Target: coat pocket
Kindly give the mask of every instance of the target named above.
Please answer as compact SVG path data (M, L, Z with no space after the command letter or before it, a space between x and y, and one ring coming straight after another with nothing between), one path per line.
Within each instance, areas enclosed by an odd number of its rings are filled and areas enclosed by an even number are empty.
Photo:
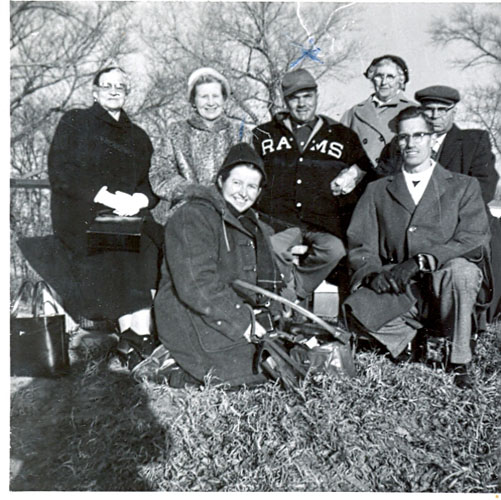
M219 330L210 327L198 316L191 313L187 313L189 314L192 326L200 344L202 350L209 353L222 351L232 349L237 346L247 344L247 342L243 336L243 331L241 337L231 337Z

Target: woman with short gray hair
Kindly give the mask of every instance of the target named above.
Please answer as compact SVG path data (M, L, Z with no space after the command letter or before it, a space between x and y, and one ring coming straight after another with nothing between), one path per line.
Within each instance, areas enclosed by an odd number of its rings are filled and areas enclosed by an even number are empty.
M390 142L394 135L392 120L397 116L400 111L415 103L402 94L409 79L409 72L405 61L400 57L388 54L375 58L363 74L372 82L374 93L367 99L353 107L344 113L340 121L357 133L364 148L375 169L383 147Z

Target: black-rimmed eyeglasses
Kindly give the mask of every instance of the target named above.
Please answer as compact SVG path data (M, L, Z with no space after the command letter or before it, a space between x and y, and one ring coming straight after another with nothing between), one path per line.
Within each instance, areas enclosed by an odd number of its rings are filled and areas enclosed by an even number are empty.
M434 115L438 116L442 116L446 114L454 108L454 105L446 107L447 106L437 107L424 107L423 110L424 114L429 117L433 117Z
M397 137L397 141L400 143L408 143L411 138L415 142L422 142L426 136L429 136L433 134L429 132L415 132L417 133L409 134L398 134Z

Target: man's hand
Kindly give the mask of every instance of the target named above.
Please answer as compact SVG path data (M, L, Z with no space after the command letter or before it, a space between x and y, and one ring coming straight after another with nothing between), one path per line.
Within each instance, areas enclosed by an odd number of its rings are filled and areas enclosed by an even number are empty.
M398 294L399 290L398 286L394 278L389 271L386 270L379 273L373 273L367 276L363 279L362 284L367 287L379 294L386 293L394 293Z
M363 172L357 165L353 165L347 169L342 170L336 178L331 182L330 187L333 195L336 196L343 194L349 194L356 186L362 177L363 176Z
M390 273L397 285L400 292L405 292L406 286L411 280L419 271L419 266L418 262L416 258L412 258L405 261L394 266L390 271Z

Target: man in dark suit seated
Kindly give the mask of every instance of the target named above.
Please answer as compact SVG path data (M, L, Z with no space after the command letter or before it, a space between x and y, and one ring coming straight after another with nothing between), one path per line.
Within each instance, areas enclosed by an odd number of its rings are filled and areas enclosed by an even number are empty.
M474 311L484 276L481 267L483 259L487 258L490 236L487 215L478 181L474 178L448 171L430 157L436 136L423 110L417 107L409 107L397 116L397 139L403 164L400 170L370 184L356 206L348 231L348 259L353 272L351 287L352 293L344 304L354 326L369 334L385 346L394 358L399 356L422 328L429 325L451 339L451 351L447 366L455 372L455 383L461 387L472 387L468 366L473 356L470 344Z
M454 122L457 104L460 100L460 94L456 89L441 85L435 85L420 90L415 93L415 98L422 106L426 117L437 137L432 149L432 157L448 170L477 178L480 184L483 199L487 205L494 197L499 176L495 168L495 157L492 151L488 131L477 129L460 129ZM393 141L383 150L378 168L378 172L384 176L399 170L402 160L397 142ZM493 287L490 306L487 316L488 322L501 312L501 267L493 268ZM491 243L492 263L501 260L501 221L489 216L492 239ZM484 329L486 325L480 325L479 329Z

